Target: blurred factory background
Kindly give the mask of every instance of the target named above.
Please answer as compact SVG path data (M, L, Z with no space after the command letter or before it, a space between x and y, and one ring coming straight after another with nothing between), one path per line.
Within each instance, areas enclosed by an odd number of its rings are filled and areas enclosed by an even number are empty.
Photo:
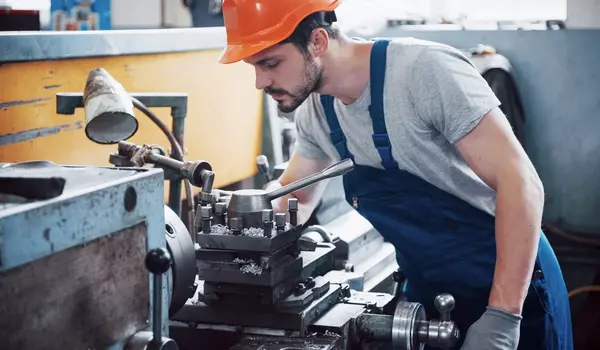
M59 112L55 95L64 92L83 92L88 72L97 67L103 67L130 92L140 94L188 94L184 124L181 135L186 160L209 160L215 173L214 187L227 190L261 187L265 182L256 164L257 155L265 155L272 165L285 164L294 145L294 116L277 111L275 102L254 88L254 70L243 63L225 67L215 62L226 41L219 0L0 0L0 164L45 160L59 164L109 166L109 152L116 152L116 146L95 144L86 139L84 110L79 108L71 114ZM351 35L365 38L410 36L449 44L468 53L499 97L515 131L538 171L546 189L544 228L557 253L570 291L576 350L598 349L600 336L600 155L600 0L346 0L337 11L340 28ZM170 141L153 122L137 112L140 130L129 141L136 144L159 144L167 149ZM175 114L168 103L151 108L166 125L171 126ZM183 218L196 204L188 205L189 190L179 187ZM7 240L2 240L2 226L0 221L0 256L5 255ZM165 199L170 195L170 186L164 186ZM197 200L200 188L190 191Z
M509 28L521 27L527 29L545 27L547 21L567 21L569 28L589 28L599 21L591 9L598 7L594 0L580 0L567 4L567 0L528 0L524 1L510 0L502 2L487 0L422 0L416 1L396 0L350 0L344 2L339 9L340 25L344 30L354 30L369 36L387 26L414 24L425 25L434 30L438 24L452 24L456 26L474 29ZM222 26L219 1L210 0L133 0L129 1L107 0L92 0L88 1L70 0L1 0L0 6L10 7L14 10L28 10L39 11L40 28L44 29L57 30L53 23L53 17L56 11L70 11L76 7L91 8L91 12L99 14L101 21L99 29L143 29L205 27ZM452 29L452 25L442 29Z

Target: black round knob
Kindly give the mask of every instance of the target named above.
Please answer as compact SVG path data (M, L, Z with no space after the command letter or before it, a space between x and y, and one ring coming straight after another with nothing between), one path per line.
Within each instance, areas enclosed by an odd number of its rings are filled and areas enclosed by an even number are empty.
M147 269L153 274L162 274L168 271L170 267L171 263L171 257L167 250L163 248L157 248L148 252L146 256L145 263Z

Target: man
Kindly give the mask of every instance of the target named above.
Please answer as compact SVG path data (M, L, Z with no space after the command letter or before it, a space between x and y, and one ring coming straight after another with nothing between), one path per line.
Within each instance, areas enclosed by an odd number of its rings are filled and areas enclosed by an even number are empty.
M281 186L315 172L343 158L353 158L356 169L343 177L347 200L396 248L400 265L407 277L406 294L409 299L423 303L430 314L435 312L432 302L438 293L451 293L457 302L453 316L463 336L458 348L465 350L508 349L572 349L569 304L565 286L556 257L540 229L544 195L543 188L534 168L498 107L499 101L479 73L460 52L445 45L407 38L391 40L361 41L348 38L332 27L339 0L224 0L223 12L228 44L219 59L221 63L244 61L256 69L256 86L272 96L284 112L296 111L298 142L287 168L279 180ZM300 204L299 220L306 220L316 206L323 184L294 193ZM283 209L284 198L274 203L275 209Z

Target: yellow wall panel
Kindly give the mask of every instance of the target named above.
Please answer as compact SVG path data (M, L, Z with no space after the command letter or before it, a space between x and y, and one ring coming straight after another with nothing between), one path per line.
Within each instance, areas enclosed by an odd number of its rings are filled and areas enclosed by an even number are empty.
M0 162L18 162L43 159L62 164L91 165L108 165L108 153L116 151L116 145L98 145L88 140L83 129L85 125L83 109L78 109L74 115L60 115L56 113L56 92L82 92L89 70L99 67L104 68L122 84L128 92L188 92L188 111L185 126L184 149L188 160L204 159L211 163L216 173L215 186L219 187L245 179L256 173L255 158L260 152L262 104L261 93L254 88L254 71L243 63L223 65L217 63L218 50L170 53L14 63L0 64ZM156 126L144 115L136 109L136 115L140 124L138 133L128 141L136 143L154 143L169 148L168 140ZM171 125L170 109L154 107L154 111L166 125Z

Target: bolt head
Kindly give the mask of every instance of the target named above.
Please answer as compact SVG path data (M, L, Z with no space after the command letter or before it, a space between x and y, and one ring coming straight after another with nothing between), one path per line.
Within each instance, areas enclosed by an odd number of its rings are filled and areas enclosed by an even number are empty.
M269 223L273 221L273 210L271 209L264 209L262 212L262 221L265 223Z
M298 199L296 198L289 198L288 201L288 210L293 211L297 211L298 209Z
M206 205L201 208L201 217L204 219L209 219L211 216L211 211L212 207L210 205Z
M277 213L275 216L275 217L276 226L280 226L279 227L285 226L286 220L286 214L284 213Z
M220 202L215 204L215 210L216 214L221 215L225 214L226 210L226 204L224 203Z
M230 221L230 229L234 231L241 231L243 228L243 222L242 218L237 217L235 218L231 218Z

